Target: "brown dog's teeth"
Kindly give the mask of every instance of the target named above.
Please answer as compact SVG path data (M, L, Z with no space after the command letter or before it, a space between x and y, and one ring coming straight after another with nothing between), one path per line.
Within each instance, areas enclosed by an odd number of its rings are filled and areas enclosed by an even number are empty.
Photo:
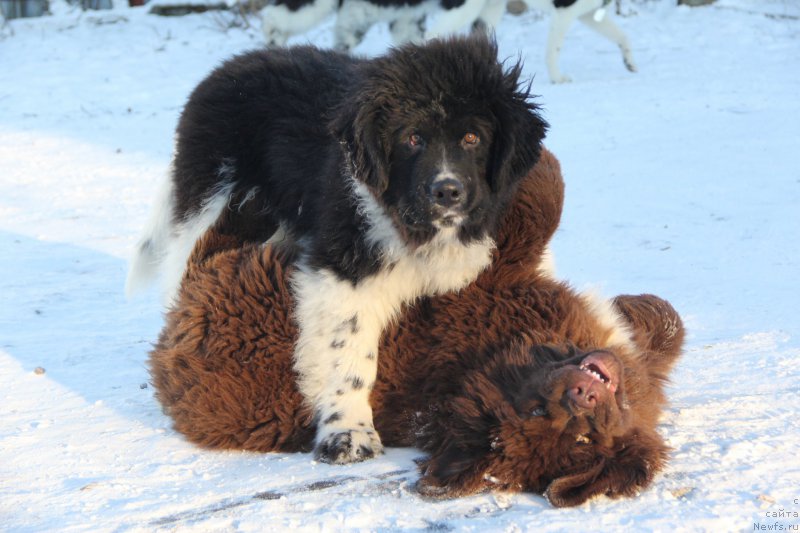
M587 367L580 367L581 370L596 379L602 382L603 383L608 383L609 381L604 375L594 370L592 370Z
M581 371L585 372L603 383L608 385L612 381L608 377L598 371L593 369L587 365L580 365L579 368Z

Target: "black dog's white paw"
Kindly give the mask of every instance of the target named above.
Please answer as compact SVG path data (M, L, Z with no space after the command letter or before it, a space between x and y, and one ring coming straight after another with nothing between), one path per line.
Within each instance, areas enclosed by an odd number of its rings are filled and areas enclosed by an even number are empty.
M383 453L383 447L377 433L371 429L364 430L347 430L329 434L323 437L317 445L314 452L316 460L331 464L345 464L363 461Z

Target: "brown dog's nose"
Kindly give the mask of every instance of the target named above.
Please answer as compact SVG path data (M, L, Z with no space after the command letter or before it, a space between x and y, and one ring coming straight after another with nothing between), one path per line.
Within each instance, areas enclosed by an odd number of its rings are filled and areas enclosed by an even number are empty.
M464 185L458 180L451 178L447 178L434 182L431 187L430 196L432 201L437 205L446 208L455 207L464 202Z
M600 396L593 386L594 384L592 380L580 380L573 384L567 391L567 395L574 405L581 409L586 409L591 410L596 406Z

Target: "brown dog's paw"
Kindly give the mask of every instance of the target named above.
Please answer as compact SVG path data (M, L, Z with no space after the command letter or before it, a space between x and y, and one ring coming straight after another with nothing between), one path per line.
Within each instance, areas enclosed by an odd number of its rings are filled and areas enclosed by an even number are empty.
M414 487L417 493L424 498L435 500L441 500L454 497L450 489L446 486L439 485L435 480L428 476L422 476L417 482Z
M421 466L423 473L419 480L415 484L414 488L419 495L424 498L434 500L439 500L463 497L482 492L492 489L486 481L488 479L486 475L480 475L474 472L465 473L447 480L440 479L429 471L430 463Z

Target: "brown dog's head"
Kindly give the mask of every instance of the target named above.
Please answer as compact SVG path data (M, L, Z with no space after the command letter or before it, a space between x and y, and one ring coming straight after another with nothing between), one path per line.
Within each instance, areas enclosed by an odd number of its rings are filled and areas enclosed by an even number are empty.
M418 490L424 495L432 497L451 497L465 495L489 488L542 493L556 507L579 505L595 495L630 496L647 486L666 461L668 449L654 427L654 416L642 412L658 409L661 398L661 378L649 374L636 360L627 363L612 352L603 350L583 353L574 350L540 346L528 349L519 346L496 355L484 368L469 373L461 394L451 399L445 409L423 433L423 447L432 454L424 464Z

